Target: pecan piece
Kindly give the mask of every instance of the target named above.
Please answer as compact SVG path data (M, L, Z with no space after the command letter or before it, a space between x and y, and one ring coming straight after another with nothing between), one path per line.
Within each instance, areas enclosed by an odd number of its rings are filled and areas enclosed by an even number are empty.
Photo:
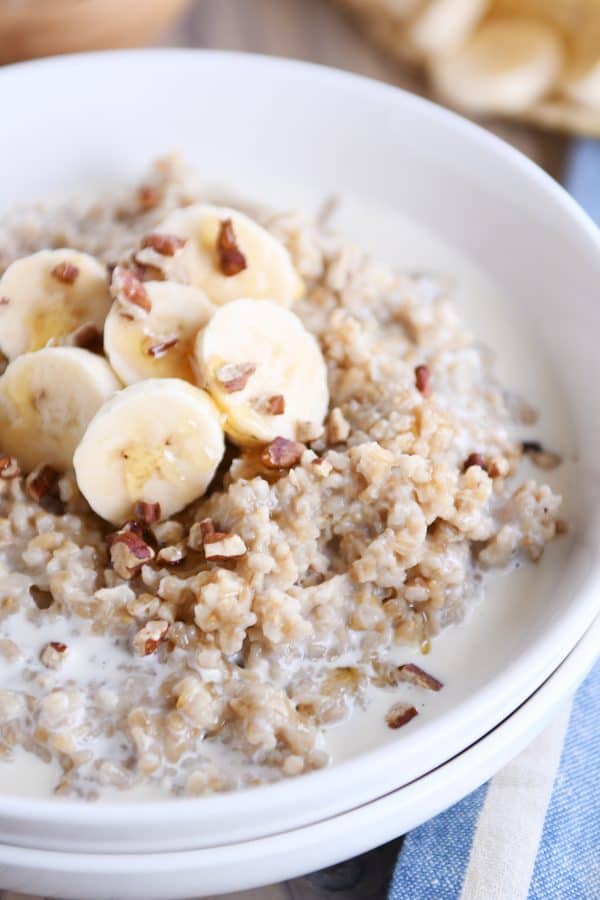
M137 196L138 204L143 211L149 211L157 207L160 203L162 199L162 191L159 187L151 185L143 185L138 189Z
M31 472L27 478L25 484L26 491L32 499L38 502L48 494L56 487L59 477L58 472L48 465L42 465Z
M265 447L261 455L261 461L266 468L273 469L281 468L288 469L297 464L300 460L305 449L304 444L281 437L278 437Z
M21 471L16 459L7 455L0 456L0 479L8 480L21 476Z
M403 703L395 703L388 711L386 715L386 721L389 728L395 730L405 725L413 719L418 713L415 707L409 704Z
M521 441L521 448L523 453L528 456L533 464L539 468L546 470L551 470L557 468L562 462L562 457L557 453L545 450L543 446L539 441L531 440Z
M228 532L213 532L215 533L205 535L203 543L205 556L208 561L223 561L237 559L241 558L246 554L247 550L246 544L239 535Z
M135 652L141 656L146 656L155 652L161 642L165 637L169 628L168 622L161 620L151 620L144 625L135 635L133 639L133 647Z
M51 275L60 282L65 284L72 285L76 280L79 275L79 268L73 264L65 261L56 265L51 271Z
M146 524L153 524L159 521L161 517L161 510L160 503L154 502L138 501L135 506L134 513L136 517Z
M143 538L144 530L142 524L136 520L132 519L124 523L118 531L107 534L106 539L109 548L111 547L113 542L119 538L124 533L132 532Z
M67 645L61 642L55 641L51 641L45 646L40 654L40 660L45 667L53 669L58 669L66 656L68 651Z
M221 272L228 277L235 276L247 268L247 263L246 258L240 249L238 245L233 223L231 219L226 219L221 222L220 228L217 240L217 251Z
M141 244L142 249L147 248L153 249L157 253L164 256L172 257L186 245L187 240L172 234L154 233L150 233L143 238Z
M140 278L129 269L121 265L117 265L114 270L112 278L112 286L114 291L117 295L121 295L129 302L146 312L150 312L152 307L151 301L147 292Z
M93 323L89 322L82 325L73 332L69 338L69 344L76 347L88 350L94 353L103 354L103 338L101 333Z
M191 549L198 550L202 549L206 538L217 533L211 518L206 518L198 522L194 523L190 529L188 539L188 545Z
M423 364L424 365L418 365L415 369L415 384L418 391L425 397L429 397L432 391L431 378L431 374L428 366Z
M10 302L9 298L5 296L0 296L0 306L8 306Z
M256 370L256 365L252 363L248 362L247 363L227 364L223 365L217 370L215 374L218 381L227 393L239 392L245 388L250 377Z
M279 394L268 397L256 398L250 401L254 409L261 414L272 415L281 415L285 413L285 399L283 395Z
M462 469L465 473L469 467L474 466L478 466L487 472L489 468L485 459L480 453L476 452L472 452L466 459L463 464Z
M281 393L268 398L266 402L266 410L268 415L274 415L272 416L283 415L285 412L285 398Z
M207 537L216 533L216 530L212 518L205 518L198 523L203 541Z
M397 670L397 676L400 681L405 681L424 688L438 692L444 687L443 683L433 676L428 673L418 666L412 663L408 663L399 666Z
M178 344L178 338L174 338L169 340L156 344L150 346L146 352L150 356L155 359L159 359L165 356L168 351Z
M122 530L110 536L110 557L112 565L117 574L124 579L129 579L135 576L144 564L150 562L154 557L154 551L146 542L141 535L134 530L127 531Z

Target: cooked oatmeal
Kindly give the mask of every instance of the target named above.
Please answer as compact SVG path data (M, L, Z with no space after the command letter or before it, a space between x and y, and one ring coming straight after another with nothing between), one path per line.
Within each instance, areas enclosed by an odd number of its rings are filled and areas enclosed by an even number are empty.
M565 528L558 515L561 500L548 486L523 475L533 461L541 470L560 463L557 455L532 441L520 444L518 427L532 411L508 398L494 377L489 358L462 327L442 279L404 274L376 262L304 216L252 209L247 241L228 215L212 235L215 272L186 268L184 242L177 225L202 197L202 190L172 162L162 160L139 190L92 206L33 210L11 217L0 234L0 269L31 253L65 247L96 257L112 290L110 317L125 314L127 327L183 309L178 336L145 345L136 358L127 343L118 346L123 368L106 374L99 413L133 391L125 383L146 401L157 378L198 379L214 398L229 436L223 453L216 431L210 438L216 450L195 488L197 499L170 516L166 499L140 494L129 514L122 513L106 481L102 518L88 504L89 483L62 463L65 451L34 466L35 447L54 448L40 436L27 460L9 452L0 433L0 751L7 760L19 745L63 770L55 790L93 799L105 785L126 788L150 779L177 793L202 794L296 775L328 764L324 728L360 711L369 687L389 691L388 727L407 728L418 711L394 692L403 680L426 692L443 688L434 675L412 664L398 666L398 646L427 644L442 628L461 620L480 593L484 572L540 559L546 544ZM252 268L255 221L288 250L294 268L278 270L277 288L298 319L298 339L281 351L292 355L307 341L306 401L261 375L254 360L223 359L208 379L190 361L199 343L233 327L225 316L234 299L230 279L244 278L248 296L268 306ZM97 315L53 343L98 352ZM54 275L56 292L70 289L86 263L70 257ZM326 365L328 400L316 380L321 357ZM292 421L290 412L302 403L308 418ZM291 314L281 306L282 335ZM199 272L208 301L198 290ZM96 352L97 365L111 367Z

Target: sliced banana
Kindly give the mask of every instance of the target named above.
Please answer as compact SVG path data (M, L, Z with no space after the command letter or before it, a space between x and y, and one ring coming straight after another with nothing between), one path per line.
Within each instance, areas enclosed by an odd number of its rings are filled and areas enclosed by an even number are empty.
M181 253L173 257L163 256L161 266L167 277L177 281L182 262L187 269L191 283L205 291L211 301L219 305L244 297L268 299L288 307L304 293L304 284L295 269L287 249L267 231L246 215L233 209L203 204L197 204L172 212L155 231L186 239L186 244ZM156 254L152 250L146 261L157 264ZM144 262L144 250L135 257Z
M220 413L207 393L179 379L149 379L127 387L109 400L92 419L74 455L75 474L80 490L97 514L116 525L132 517L137 501L160 504L160 518L166 518L179 511L204 493L214 475L224 453L224 440Z
M0 443L4 452L16 457L24 470L29 471L42 464L47 464L62 472L71 468L74 451L92 417L107 399L119 389L120 385L106 360L84 349L56 347L23 354L10 363L0 381Z
M128 385L147 378L180 378L194 383L190 359L196 334L207 322L215 309L203 292L196 288L171 282L145 282L144 286L152 308L145 314L132 319L119 301L115 301L106 320L104 331L104 348L112 367L123 382Z
M23 353L40 349L51 343L57 343L86 323L91 323L101 332L111 304L108 288L106 268L92 256L70 249L44 250L15 261L7 268L0 280L0 349L10 360Z
M430 70L433 82L440 93L450 102L472 112L492 112L503 113L520 112L539 100L555 82L562 66L563 52L560 38L551 26L521 17L494 19L484 23L465 44L455 51L430 61Z
M600 46L597 46L595 55L583 57L577 61L567 70L563 83L563 93L571 99L585 107L600 111Z
M317 433L324 419L328 405L327 371L319 346L294 313L274 303L241 298L220 308L196 340L195 357L200 383L204 384L226 416L225 429L234 441L244 446L268 442L279 436L290 439L301 438L312 429Z
M413 45L423 54L434 54L447 51L459 46L470 33L483 16L490 4L490 0L429 0L409 29L408 36Z

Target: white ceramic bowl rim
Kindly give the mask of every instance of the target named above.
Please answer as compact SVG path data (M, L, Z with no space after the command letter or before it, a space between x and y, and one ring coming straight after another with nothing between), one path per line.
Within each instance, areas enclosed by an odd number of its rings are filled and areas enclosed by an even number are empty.
M216 64L268 69L275 78L299 78L321 82L384 99L389 103L400 102L417 115L426 115L437 121L442 128L478 145L490 156L518 170L545 192L549 203L570 222L582 241L600 255L600 231L563 188L521 153L483 129L452 112L397 88L356 75L313 64L271 57L215 51L157 49L100 52L52 58L8 66L0 74L0 96L5 77L19 71L28 72L39 70L41 80L45 70L59 66L71 69L75 80L82 67L119 62L132 68L167 59L176 60L190 55L213 59ZM0 797L0 816L24 821L34 819L42 823L88 824L91 816L97 825L141 826L150 819L160 818L161 823L195 821L201 809L203 817L210 818L212 810L230 814L263 813L292 802L300 781L302 791L318 798L322 786L337 781L348 785L365 766L373 772L390 760L391 747L382 747L332 767L279 783L193 799L178 799L147 803L103 803L92 806L54 799L49 801L7 796ZM551 622L534 646L518 658L504 672L461 705L462 726L475 719L488 704L501 712L495 724L531 695L548 674L548 662L559 644L568 653L593 619L600 607L600 565L595 565L570 606ZM448 713L422 728L414 738L409 733L403 739L403 751L407 752L413 741L420 745L438 740L441 726L452 732L454 713ZM589 547L575 547L569 569L576 567L578 557L589 565ZM499 695L519 699L511 708L500 709L496 702ZM600 513L594 519L593 535L600 531ZM538 672L538 678L532 683L531 672Z

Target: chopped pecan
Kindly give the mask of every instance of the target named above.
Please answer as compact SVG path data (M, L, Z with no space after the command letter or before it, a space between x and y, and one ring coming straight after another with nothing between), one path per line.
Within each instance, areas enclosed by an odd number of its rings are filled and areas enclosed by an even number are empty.
M56 265L51 271L51 275L57 280L65 284L71 285L76 281L80 271L78 267L66 261Z
M281 468L288 469L297 464L300 460L305 449L305 445L296 441L292 441L282 437L278 437L265 447L261 455L261 461L266 468L273 469Z
M195 523L191 526L188 538L188 544L192 549L199 550L203 548L205 539L217 533L212 518L207 518Z
M103 353L103 338L101 333L93 323L89 322L82 325L73 332L69 338L69 344L76 347L88 350L91 352L99 354Z
M50 641L43 649L40 655L40 660L44 666L48 668L57 669L62 663L67 654L68 649L66 644L56 641Z
M168 351L178 344L178 338L174 338L169 340L156 344L150 346L146 352L150 356L153 358L158 359L162 358Z
M480 453L476 452L472 452L466 459L463 464L463 472L466 472L469 467L474 466L478 466L487 472L489 468L485 459Z
M231 219L226 219L221 222L219 233L217 240L217 251L221 272L228 277L236 275L247 268L247 263L246 258L240 249L238 245L233 223Z
M112 566L119 576L125 579L129 579L135 576L144 564L150 562L154 557L154 551L146 542L140 534L133 530L128 531L122 530L110 536L109 540L110 556Z
M241 558L246 554L247 550L246 545L240 536L236 534L228 532L213 532L215 533L205 535L203 541L204 552L207 560L212 561L221 561Z
M267 414L275 416L285 414L285 398L281 393L267 398L266 405Z
M10 301L9 297L4 296L0 296L0 306L5 306L9 305Z
M120 527L118 531L110 533L106 535L106 540L109 547L113 545L111 544L120 537L124 533L132 532L142 537L144 532L143 525L138 521L133 519L126 522Z
M250 377L256 371L256 367L255 363L246 362L242 363L221 365L215 374L217 379L227 393L239 392L245 388Z
M32 599L39 610L47 610L54 604L54 598L51 592L41 588L36 585L32 585L29 589L29 593Z
M169 623L162 619L148 621L135 635L133 639L133 647L135 652L141 656L146 656L155 652L161 642L165 637L169 628Z
M542 444L538 441L534 440L525 440L521 442L521 449L524 454L533 453L539 453L543 452L543 448Z
M153 524L159 521L161 517L161 510L160 503L154 502L138 501L135 506L134 513L136 517L146 524Z
M423 364L415 367L415 384L418 391L425 397L429 397L432 391L431 378L431 374L428 366Z
M149 211L157 207L161 203L163 193L161 188L153 185L141 185L137 193L138 204L143 211Z
M7 455L0 456L0 479L9 480L21 476L21 471L17 461L15 458Z
M198 523L203 540L208 536L215 534L216 530L212 518L205 518Z
M273 416L285 414L285 399L283 395L279 394L270 397L262 398L256 398L251 401L252 405L259 413Z
M428 673L418 666L412 663L400 665L397 669L397 673L399 681L405 681L424 688L438 692L444 687L443 683L433 676Z
M25 484L26 490L30 497L38 502L56 487L59 477L58 472L48 465L44 465L33 470L27 478Z
M115 267L112 278L112 285L113 289L117 295L121 295L129 302L146 312L150 312L152 307L150 298L140 278L132 271L124 266L119 265Z
M395 730L405 725L413 719L418 713L415 707L409 704L403 703L395 703L388 711L386 715L386 721L389 728Z
M506 458L499 456L495 456L487 463L487 471L489 476L493 479L506 477L510 471L510 464Z
M521 448L523 453L528 456L533 464L539 468L546 470L551 470L557 468L563 461L561 456L555 452L545 450L540 442L533 440L521 441Z
M172 234L154 233L150 233L143 238L141 244L141 248L150 248L160 255L172 257L186 245L187 240Z

